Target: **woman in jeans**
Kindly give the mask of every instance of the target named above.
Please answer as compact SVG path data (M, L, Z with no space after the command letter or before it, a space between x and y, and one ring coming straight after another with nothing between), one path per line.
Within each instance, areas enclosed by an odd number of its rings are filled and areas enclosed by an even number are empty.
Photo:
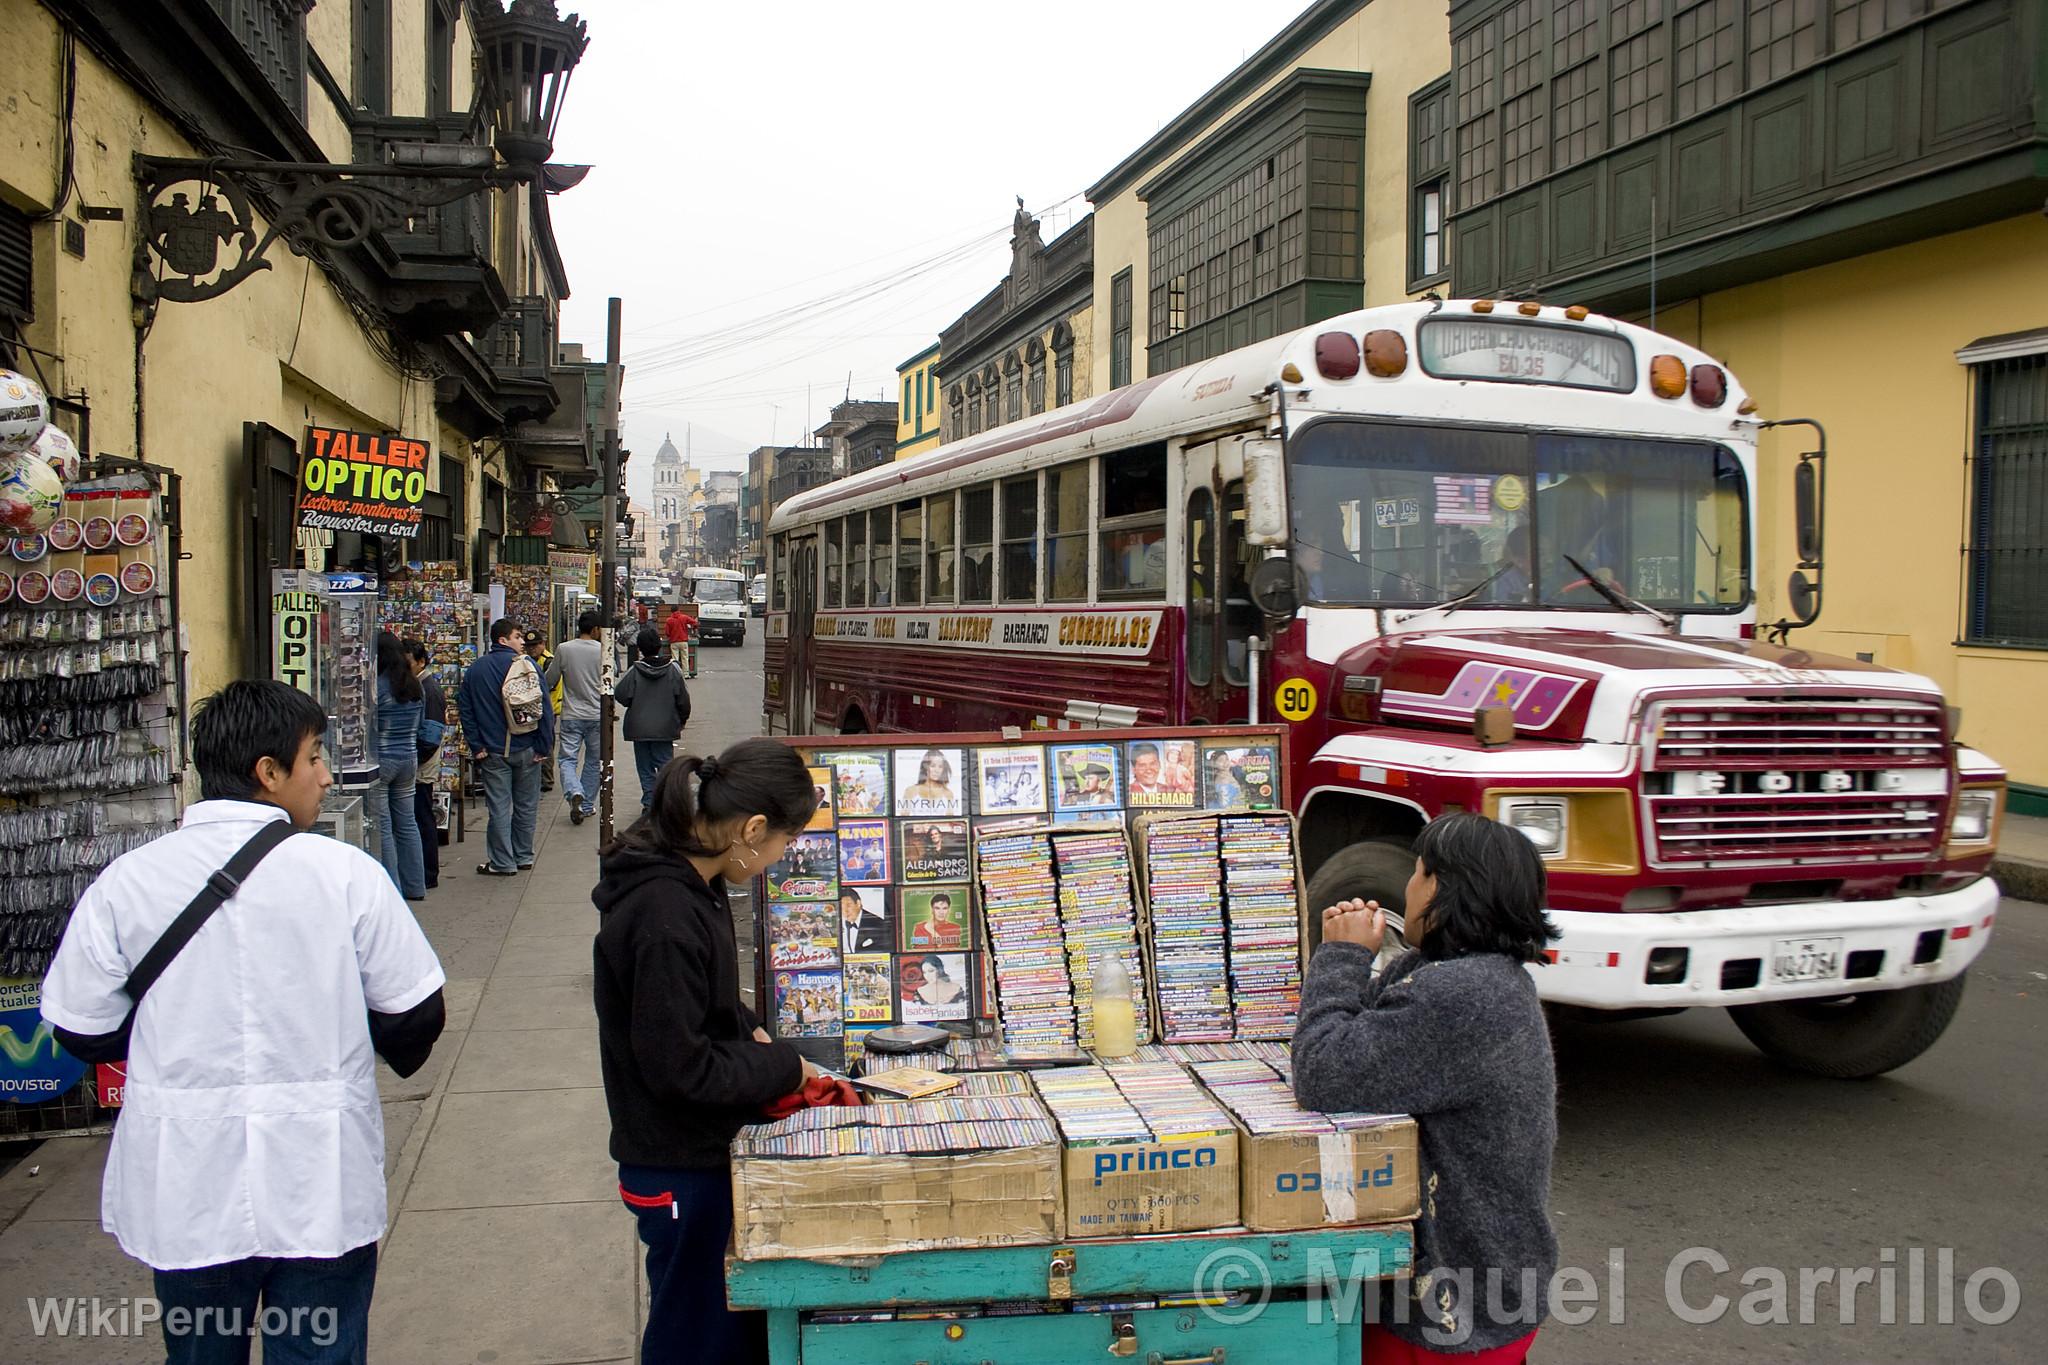
M381 862L407 901L424 901L426 891L422 837L415 810L418 763L417 743L424 711L422 687L397 636L381 631L377 640L377 732L378 778L369 793L371 814L379 834Z

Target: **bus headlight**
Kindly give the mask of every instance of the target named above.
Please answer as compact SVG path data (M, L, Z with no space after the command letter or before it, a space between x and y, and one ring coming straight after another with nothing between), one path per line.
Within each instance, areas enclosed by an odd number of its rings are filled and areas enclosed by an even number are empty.
M1997 801L1995 793L1980 791L1965 791L1957 799L1949 836L1953 843L1981 843L1990 840Z
M1503 798L1499 808L1501 821L1526 836L1540 855L1546 858L1560 857L1567 848L1568 830L1567 802L1560 798Z

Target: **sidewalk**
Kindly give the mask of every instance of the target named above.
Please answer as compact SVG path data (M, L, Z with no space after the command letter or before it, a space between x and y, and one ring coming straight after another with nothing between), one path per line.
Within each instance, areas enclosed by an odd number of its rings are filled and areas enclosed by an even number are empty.
M2006 897L2048 903L2048 818L2008 815L2003 822L1997 855L1992 866L1992 874Z
M417 909L448 976L449 1028L421 1073L403 1080L381 1067L392 1223L383 1245L371 1328L372 1360L424 1365L490 1360L495 1365L579 1365L633 1361L643 1316L642 1262L633 1222L619 1203L600 1078L591 994L592 887L596 879L596 823L572 826L559 791L543 795L535 871L510 882L473 874L482 853L481 805L467 840L444 848L442 885ZM115 1339L35 1337L24 1299L148 1296L151 1278L98 1227L100 1174L108 1138L52 1140L0 1180L0 1355L10 1365L123 1365L164 1359L157 1330Z

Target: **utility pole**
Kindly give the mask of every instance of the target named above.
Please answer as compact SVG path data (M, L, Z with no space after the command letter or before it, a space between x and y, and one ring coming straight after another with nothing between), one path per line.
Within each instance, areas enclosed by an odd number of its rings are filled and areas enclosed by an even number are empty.
M614 296L608 301L605 425L601 463L603 482L601 560L600 767L600 846L608 846L615 835L615 739L615 626L619 604L617 574L621 487L619 414L622 395L621 349L622 339L622 300Z

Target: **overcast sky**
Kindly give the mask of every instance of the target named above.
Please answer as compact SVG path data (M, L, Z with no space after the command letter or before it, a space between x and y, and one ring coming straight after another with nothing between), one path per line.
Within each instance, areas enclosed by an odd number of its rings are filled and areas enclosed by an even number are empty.
M590 46L569 91L555 159L596 166L582 186L554 200L554 220L572 284L561 333L602 357L607 296L624 299L629 490L647 502L653 455L665 432L683 447L688 429L699 466L739 468L754 445L797 443L845 395L893 398L896 367L1003 278L1016 194L1042 217L1047 242L1088 211L1080 193L1285 26L1308 0L1037 0L1017 7L986 0L789 0L714 6L693 0L557 0L589 21Z

